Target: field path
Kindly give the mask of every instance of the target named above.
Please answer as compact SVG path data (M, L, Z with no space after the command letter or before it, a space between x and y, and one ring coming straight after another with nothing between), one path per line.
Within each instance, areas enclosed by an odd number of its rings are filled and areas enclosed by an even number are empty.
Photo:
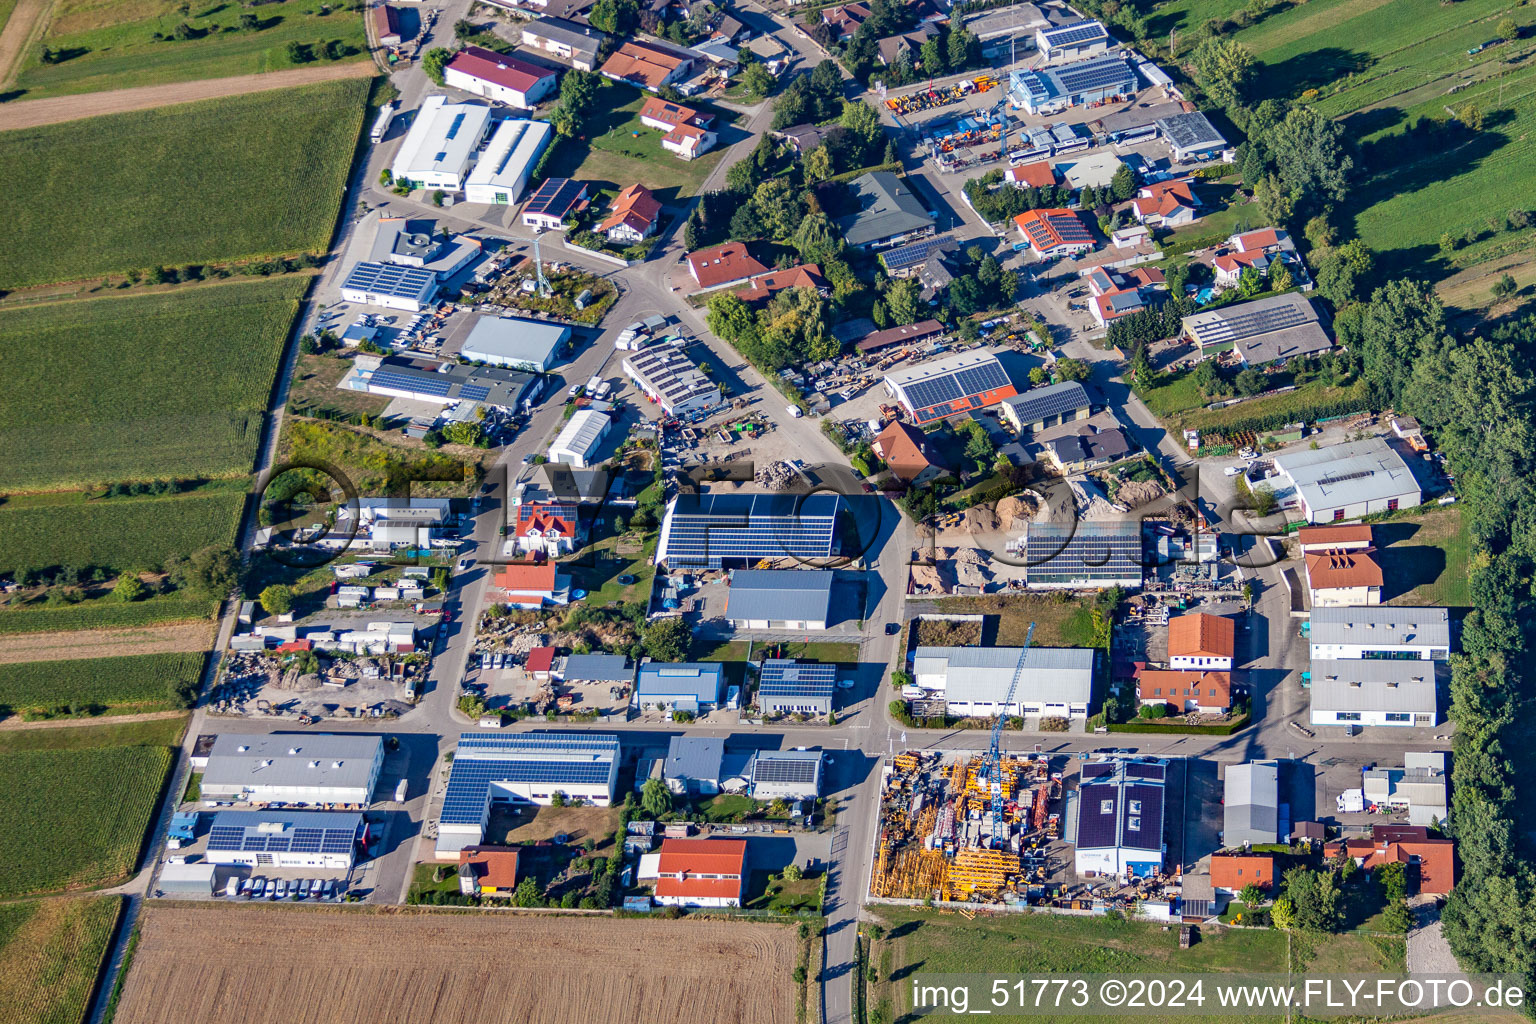
M342 63L247 75L133 88L0 104L0 130L13 130L91 117L357 77L368 77L379 73L371 60ZM21 0L10 21L13 26L23 6L34 3L46 6L41 0Z
M211 643L214 623L202 619L159 626L0 635L0 663L68 660L125 655L193 652L208 649Z
M52 0L19 0L0 32L0 91L10 83L22 55L37 25L45 18L52 6Z
M13 717L0 721L0 731L28 729L42 729L94 725L116 725L186 716L187 712L183 710L168 710L164 711L120 715L87 717L29 722Z

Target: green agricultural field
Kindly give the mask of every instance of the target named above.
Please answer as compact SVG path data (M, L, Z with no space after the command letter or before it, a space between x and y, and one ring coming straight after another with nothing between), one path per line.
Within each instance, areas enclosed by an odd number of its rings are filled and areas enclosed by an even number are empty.
M0 134L0 177L9 182L7 245L0 247L0 289L95 277L159 265L187 265L326 249L337 218L350 162L360 133L370 80L355 79L68 122Z
M292 41L311 48L307 56L322 60L325 43L335 40L340 60L366 60L366 41L362 14L299 0L278 0L255 7L223 2L200 3L183 16L175 0L118 0L104 4L95 0L63 0L55 6L43 43L28 54L16 83L31 98L258 73L300 66L289 59L288 45ZM44 46L68 59L45 65L41 57ZM257 27L241 29L242 16L255 16ZM174 39L178 26L185 24L189 39Z
M176 594L154 597L131 603L123 603L108 595L71 604L65 603L56 605L40 604L18 607L8 603L0 606L0 635L68 631L87 629L114 629L160 625L210 618L217 611L218 602L212 599L186 597Z
M0 490L86 486L112 481L246 474L253 463L263 415L297 303L311 279L304 274L278 278L211 284L156 294L71 301L19 308L0 319L0 349L7 353L7 382L13 399L0 407Z
M0 714L35 707L94 705L137 712L185 707L185 692L195 692L207 656L203 653L177 653L69 660L0 664Z
M8 795L0 814L0 896L12 896L118 883L132 874L172 759L173 750L167 741L149 742L146 735L167 734L170 730L120 730L112 726L82 726L53 729L20 730L0 737L0 789ZM185 726L184 717L173 720L176 737ZM27 734L39 732L60 734L39 739Z
M246 496L238 491L219 490L158 498L118 498L55 506L31 505L10 511L0 504L0 571L28 568L40 569L55 565L99 566L118 571L157 568L171 555L184 555L211 546L233 543Z
M0 905L0 1024L79 1024L88 1014L90 1000L124 902L122 897L108 896L27 901Z

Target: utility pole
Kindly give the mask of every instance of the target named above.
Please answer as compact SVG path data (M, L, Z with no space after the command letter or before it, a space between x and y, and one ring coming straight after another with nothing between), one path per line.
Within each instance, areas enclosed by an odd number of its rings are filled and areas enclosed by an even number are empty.
M1170 58L1176 58L1176 28L1170 28L1169 37L1169 42Z

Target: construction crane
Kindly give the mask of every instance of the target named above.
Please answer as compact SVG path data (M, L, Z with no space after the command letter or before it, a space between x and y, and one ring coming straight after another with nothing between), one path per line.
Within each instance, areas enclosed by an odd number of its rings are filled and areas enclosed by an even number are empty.
M1031 645L1036 623L1031 621L1023 646L1020 650L1019 661L1009 685L1006 697L992 726L989 749L985 764L985 770L990 789L994 841L997 840L999 826L1002 820L1002 778L1000 748L1000 736L1008 710L1013 704L1019 683L1023 675L1027 653Z

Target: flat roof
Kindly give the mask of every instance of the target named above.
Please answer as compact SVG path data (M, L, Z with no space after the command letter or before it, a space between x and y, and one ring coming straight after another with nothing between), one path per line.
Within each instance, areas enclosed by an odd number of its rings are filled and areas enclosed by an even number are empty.
M412 299L422 304L429 302L437 287L437 275L427 268L388 263L365 261L354 265L341 287L402 299Z
M605 654L574 654L567 657L563 671L563 678L567 680L579 680L601 682L632 682L635 675L635 669L629 665L628 659L625 655Z
M382 755L382 737L320 733L306 734L221 734L214 739L204 774L204 786L222 788L231 786L367 788L372 784L375 760Z
M1340 711L1385 711L1432 714L1437 711L1436 662L1419 660L1379 660L1375 659L1343 660L1314 659L1311 664L1311 703L1315 710Z
M734 620L826 620L829 616L834 573L826 570L758 570L740 569L732 573L727 598L727 617Z
M1228 142L1213 126L1204 113L1196 111L1170 115L1156 119L1157 127L1174 148L1181 150L1198 150L1224 148Z
M490 785L497 782L567 785L606 785L611 778L620 752L618 735L570 731L537 731L517 734L461 733L451 768L440 817L442 823L480 825L484 815Z
M473 186L506 186L520 188L552 138L553 128L546 122L517 119L508 119L500 123L468 178L467 184Z
M554 361L556 353L572 334L571 327L560 324L510 317L480 315L462 345L461 354L465 359L492 362L523 362L546 368Z
M1166 769L1162 762L1114 761L1088 763L1083 766L1078 793L1078 828L1075 841L1078 849L1120 849L1161 854L1164 811Z
M765 783L813 785L818 783L824 755L820 750L808 750L768 751L756 752L751 764L751 780L754 785Z
M759 678L758 693L760 697L792 697L829 698L834 694L837 670L834 664L798 661L791 659L768 659L764 662Z
M1064 523L1031 523L1026 526L1023 547L1027 564L1026 575L1032 581L1045 581L1057 576L1088 580L1142 578L1144 566L1141 523L1134 520L1090 520Z
M468 103L448 103L446 96L434 95L424 101L392 163L394 177L412 179L443 174L458 176L466 169L488 126L493 112L488 106Z
M847 497L821 492L806 495L738 492L679 494L667 508L656 556L657 562L682 561L694 565L727 558L751 560L780 557L799 558L833 558L840 553L838 523L850 510Z
M1294 452L1274 457L1275 467L1290 480L1311 512L1320 510L1420 493L1420 486L1407 463L1387 441L1380 437L1368 440Z
M220 811L214 814L207 841L207 851L212 852L299 853L352 855L363 828L363 815L359 813L265 809L252 811Z
M664 662L648 662L640 666L636 686L636 695L647 696L688 695L702 702L715 702L720 699L724 685L724 665L716 662L676 663Z
M518 406L540 378L525 372L508 368L418 361L397 357L359 357L339 386L374 393L398 393L447 405L460 401L481 402L510 409Z
M918 677L943 674L945 699L950 702L1002 703L1022 662L1022 672L1015 698L1016 702L1067 703L1088 703L1091 698L1095 652L1088 648L998 648L954 646L950 647L918 647L914 653L914 674Z
M1368 606L1343 608L1314 608L1310 621L1310 642L1314 645L1351 645L1420 646L1441 649L1450 646L1449 610L1443 607ZM1360 664L1416 664L1416 662L1371 662Z

